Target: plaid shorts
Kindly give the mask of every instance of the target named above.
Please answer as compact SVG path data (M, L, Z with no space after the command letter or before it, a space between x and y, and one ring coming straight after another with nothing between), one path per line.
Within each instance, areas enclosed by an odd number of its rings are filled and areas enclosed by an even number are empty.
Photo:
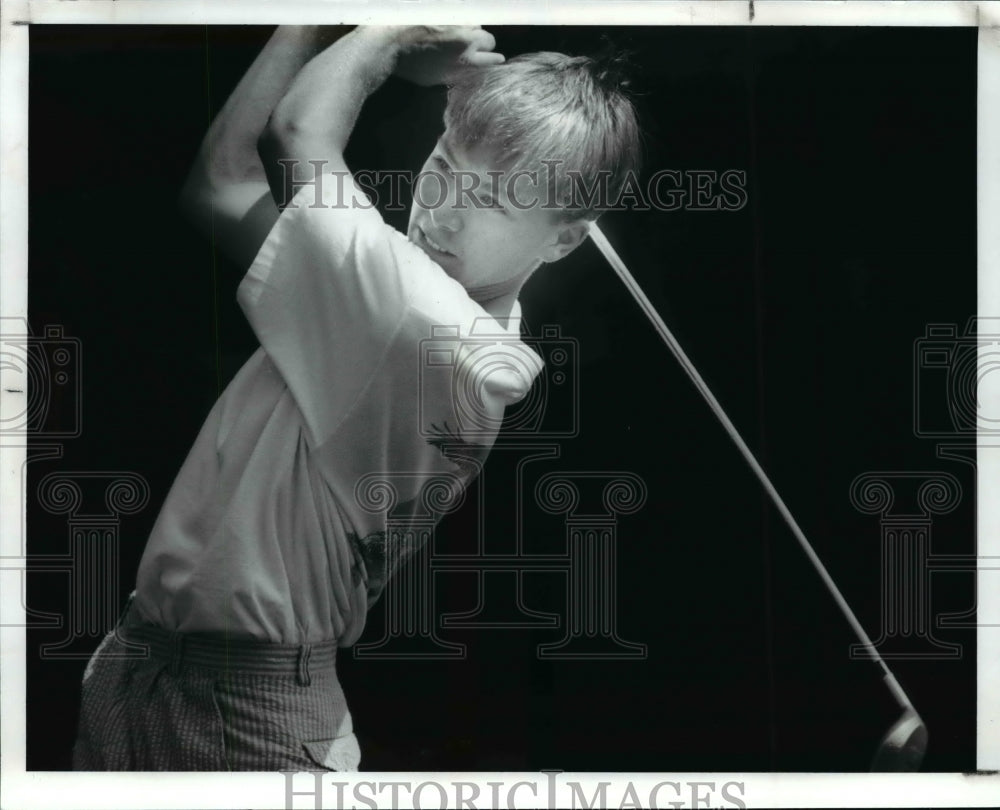
M80 720L72 763L75 770L197 771L356 771L361 755L344 695L335 670L336 642L291 646L231 638L224 634L179 634L137 621L127 608L117 628L106 636L89 662L83 680Z

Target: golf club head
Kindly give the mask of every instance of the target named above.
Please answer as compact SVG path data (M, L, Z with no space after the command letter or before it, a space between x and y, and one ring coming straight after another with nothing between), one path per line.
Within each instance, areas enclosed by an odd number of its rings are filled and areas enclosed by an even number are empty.
M899 720L891 727L883 738L874 756L870 771L875 772L913 772L919 770L927 749L928 731L920 716L912 709L907 709Z

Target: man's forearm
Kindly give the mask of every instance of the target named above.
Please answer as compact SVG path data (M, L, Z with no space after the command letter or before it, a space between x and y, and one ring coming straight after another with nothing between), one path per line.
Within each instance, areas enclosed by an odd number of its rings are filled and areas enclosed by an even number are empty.
M212 239L213 244L240 267L247 267L278 216L257 151L257 141L271 113L300 69L318 52L349 30L345 27L281 27L271 37L212 122L180 193L180 206L197 226Z
M266 179L257 152L257 141L275 107L298 72L323 47L345 33L347 29L335 29L310 26L288 26L278 28L237 86L215 118L204 140L189 179L189 185L199 186L198 191L203 192L206 185L216 188L229 184Z
M362 27L341 38L306 64L299 72L275 108L258 144L271 190L280 206L291 198L291 172L283 161L293 161L305 170L311 170L308 161L321 160L342 166L344 151L365 99L386 80L395 66L399 48L396 29Z

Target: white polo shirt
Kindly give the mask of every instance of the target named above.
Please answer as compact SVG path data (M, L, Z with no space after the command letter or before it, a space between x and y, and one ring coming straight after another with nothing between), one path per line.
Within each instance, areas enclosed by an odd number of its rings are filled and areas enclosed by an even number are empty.
M333 639L347 647L361 635L367 611L397 564L411 552L386 535L387 518L448 506L434 497L462 491L491 447L505 407L524 397L542 366L541 358L520 340L517 305L505 330L425 253L384 222L360 188L339 189L335 176L327 175L318 201L315 189L305 186L277 221L238 290L239 301L262 346L234 377L208 416L161 509L139 568L135 607L143 617L171 631L223 631L283 643L309 643Z

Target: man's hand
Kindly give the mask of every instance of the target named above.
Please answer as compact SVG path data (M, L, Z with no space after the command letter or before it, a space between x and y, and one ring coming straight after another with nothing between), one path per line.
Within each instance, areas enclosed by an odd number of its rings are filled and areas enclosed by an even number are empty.
M399 49L394 74L424 87L446 84L456 75L466 69L504 63L504 56L493 51L496 43L492 34L478 26L410 26L398 28L394 38Z

